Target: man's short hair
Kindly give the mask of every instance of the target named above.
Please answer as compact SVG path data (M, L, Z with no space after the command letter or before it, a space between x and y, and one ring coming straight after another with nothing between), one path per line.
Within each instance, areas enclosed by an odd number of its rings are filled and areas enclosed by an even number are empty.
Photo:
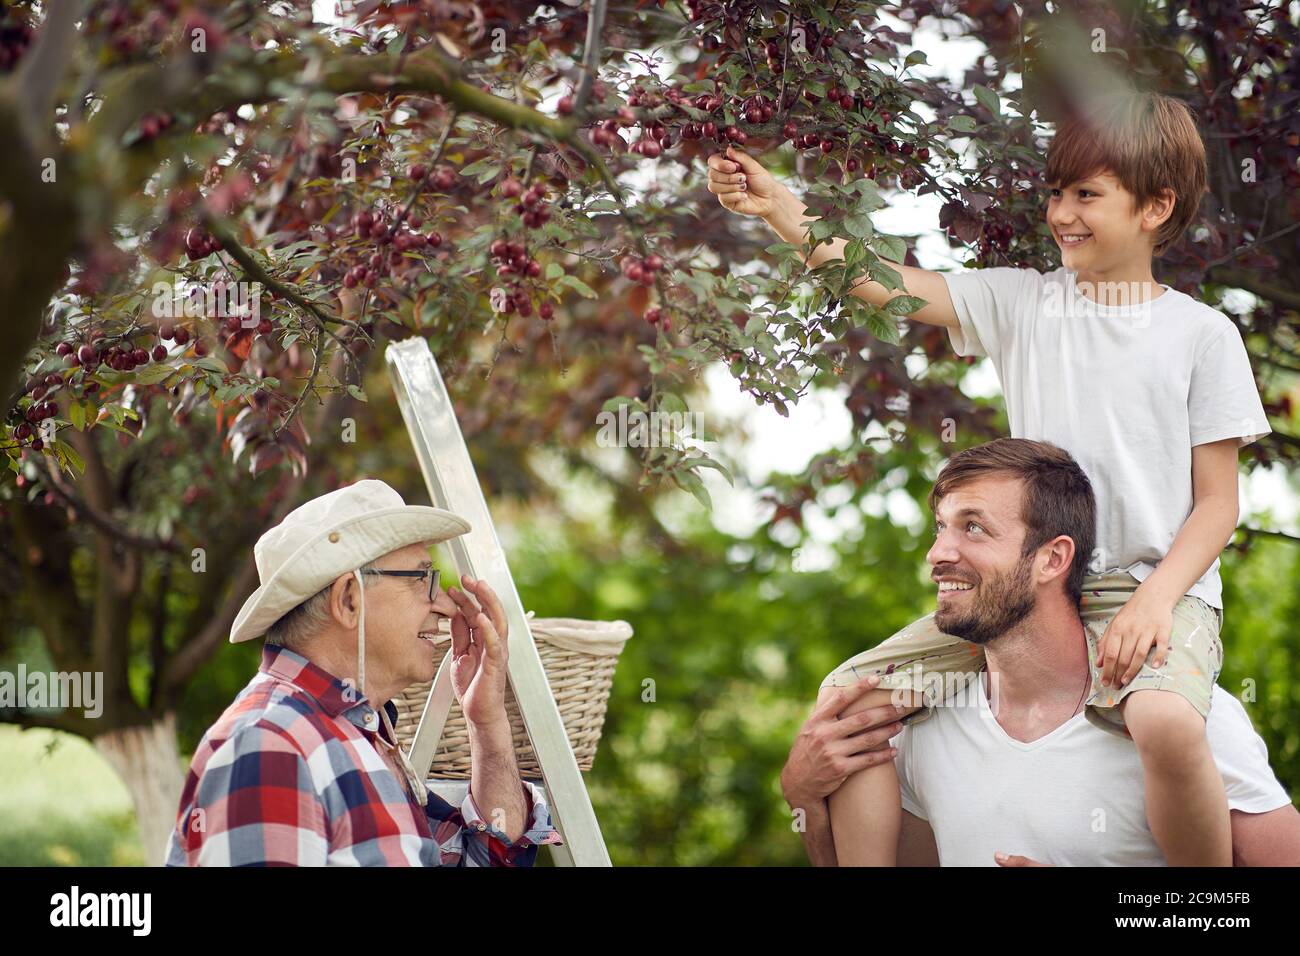
M283 615L267 629L264 639L267 644L278 645L300 653L307 641L324 627L329 618L329 594L333 581L311 597ZM366 571L377 569L377 562L372 561L362 566L359 570ZM362 586L368 588L370 576L362 574Z
M1109 171L1135 199L1135 211L1167 188L1175 194L1174 210L1157 231L1153 255L1162 256L1184 233L1196 217L1208 184L1207 162L1204 144L1190 109L1182 101L1157 93L1131 91L1084 112L1075 112L1060 123L1046 155L1045 179L1050 185L1063 187Z
M963 450L952 457L940 472L929 496L930 509L937 513L937 505L944 496L964 484L990 476L1003 475L1020 479L1024 489L1021 499L1021 518L1027 527L1022 554L1026 556L1057 536L1068 536L1074 541L1075 553L1065 582L1067 593L1077 606L1082 595L1082 587L1095 546L1096 528L1096 508L1093 490L1087 475L1069 453L1052 443L1012 438L1002 438Z

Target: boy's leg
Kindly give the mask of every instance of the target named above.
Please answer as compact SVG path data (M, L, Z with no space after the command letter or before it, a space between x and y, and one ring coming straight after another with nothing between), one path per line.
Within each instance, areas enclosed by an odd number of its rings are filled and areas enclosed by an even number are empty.
M984 661L980 647L938 631L930 613L876 646L842 663L823 682L822 687L847 685L873 673L881 674L881 687L865 694L842 712L841 717L891 702L900 707L901 723L923 722L931 714L925 703L941 703L961 682L962 673L977 674ZM838 864L842 866L895 866L903 812L895 762L887 761L851 775L827 800Z
M1213 686L1223 662L1218 613L1197 598L1184 596L1175 607L1167 661L1158 669L1147 663L1130 683L1120 688L1100 688L1095 649L1107 625L1137 585L1128 575L1107 575L1087 580L1081 613L1087 627L1094 680L1087 716L1095 725L1133 738L1143 764L1146 812L1149 826L1169 865L1232 865L1230 816L1223 782L1208 744L1205 728Z
M902 821L901 793L895 763L890 760L851 774L827 800L838 866L896 866L898 845ZM896 702L902 716L916 712L921 705L921 695L912 692L876 689L865 694L846 709L841 716L846 716L866 708Z
M1205 731L1205 720L1186 699L1175 693L1141 689L1124 698L1120 710L1141 757L1144 771L1145 801L1148 822L1169 866L1232 866L1232 850L1230 816L1224 784L1209 747Z

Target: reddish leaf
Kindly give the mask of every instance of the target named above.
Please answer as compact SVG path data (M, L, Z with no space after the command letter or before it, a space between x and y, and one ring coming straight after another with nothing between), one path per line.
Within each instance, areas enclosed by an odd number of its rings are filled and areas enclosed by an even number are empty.
M250 353L254 336L254 329L240 329L226 339L225 346L228 351L237 361L233 362L228 359L227 364L232 373L238 371L242 366Z

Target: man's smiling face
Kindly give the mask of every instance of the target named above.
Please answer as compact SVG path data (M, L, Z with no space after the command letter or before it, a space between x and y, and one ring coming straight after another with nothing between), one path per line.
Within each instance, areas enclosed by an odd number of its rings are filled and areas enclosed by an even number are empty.
M1021 555L1027 529L1021 517L1022 481L1009 477L996 476L972 480L950 491L936 505L936 538L926 557L939 588L934 622L941 631L983 645L1018 623L1033 610L1036 594L1032 576L1034 555Z
M431 681L436 674L433 639L437 637L439 620L454 615L458 609L440 585L433 602L428 601L428 580L408 577L380 577L368 595L367 638L367 660L375 660L386 676L391 676L395 685L403 688L413 683ZM375 562L382 569L410 571L429 569L432 565L428 545L416 543L386 555Z

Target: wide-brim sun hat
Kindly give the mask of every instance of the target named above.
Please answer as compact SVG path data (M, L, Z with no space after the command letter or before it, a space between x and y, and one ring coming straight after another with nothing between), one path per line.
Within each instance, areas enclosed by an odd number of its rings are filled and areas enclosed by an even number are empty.
M238 643L262 636L273 623L340 577L391 552L416 543L440 543L471 531L468 521L450 511L428 506L407 505L396 490L377 479L363 479L307 502L290 512L280 523L262 535L253 549L261 585L248 597L231 627L230 643Z

